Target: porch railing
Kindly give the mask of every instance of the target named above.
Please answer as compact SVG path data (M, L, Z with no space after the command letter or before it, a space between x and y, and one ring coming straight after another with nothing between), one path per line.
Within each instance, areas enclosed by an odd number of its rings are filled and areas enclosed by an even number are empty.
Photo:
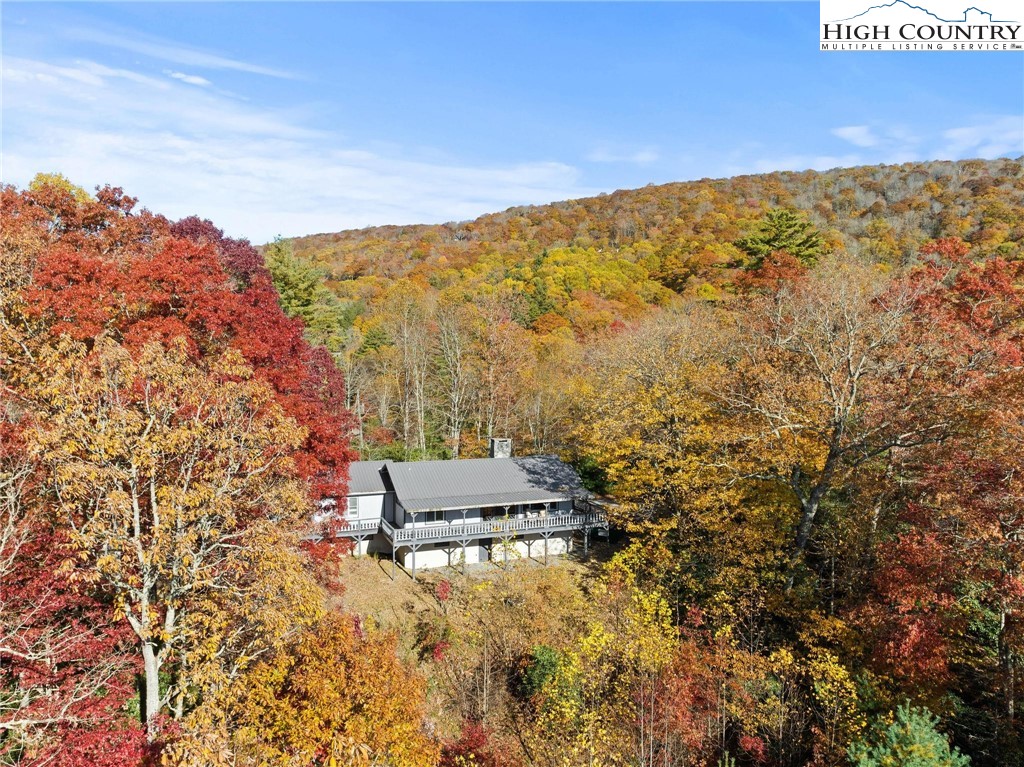
M369 520L345 520L345 526L337 529L337 535L345 537L354 537L374 534L380 531L381 523L381 519L371 519Z
M338 530L337 535L345 537L361 537L381 531L392 545L415 544L433 542L469 540L496 537L509 537L525 534L540 534L571 531L592 528L606 528L608 523L605 513L592 511L519 518L497 518L484 521L463 522L457 519L446 523L427 523L399 528L384 520L363 520L349 523L348 527Z

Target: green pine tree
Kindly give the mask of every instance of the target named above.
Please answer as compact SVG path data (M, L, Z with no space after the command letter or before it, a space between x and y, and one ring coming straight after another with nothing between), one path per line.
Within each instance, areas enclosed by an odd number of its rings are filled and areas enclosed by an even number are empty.
M277 238L265 249L265 262L279 294L282 308L288 316L301 318L306 327L306 336L311 343L324 345L333 351L338 347L346 331L352 324L352 312L325 286L326 272L295 256L290 240Z
M928 709L913 707L909 703L896 709L894 721L883 726L877 725L867 737L851 744L848 751L848 756L853 767L969 767L971 759L950 745L947 738L937 729L938 719Z
M555 649L545 645L539 645L533 648L523 671L520 683L521 692L526 697L530 697L542 691L545 686L556 676L561 662L561 657Z
M761 221L757 232L733 242L737 247L751 257L750 268L759 268L766 257L777 251L784 251L808 266L813 265L822 251L823 244L820 234L816 228L795 211L781 208L769 210Z

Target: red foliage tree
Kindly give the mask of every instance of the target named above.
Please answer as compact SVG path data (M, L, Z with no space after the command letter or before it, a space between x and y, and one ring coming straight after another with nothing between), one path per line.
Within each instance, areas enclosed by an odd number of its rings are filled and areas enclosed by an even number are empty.
M344 382L326 350L313 348L304 340L301 322L288 318L279 306L277 293L259 254L247 241L227 238L210 223L192 217L171 225L146 211L132 213L135 201L116 189L100 189L96 201L82 202L69 193L44 186L40 191L18 193L4 189L4 213L23 227L44 230L49 242L36 263L33 285L24 291L32 316L53 338L65 334L88 344L103 332L135 349L152 340L186 339L195 354L206 354L229 345L240 351L259 376L272 384L285 411L309 431L307 440L295 457L300 472L312 483L314 495L339 495L344 493L347 465L354 455L346 440L353 424L344 404Z
M914 344L929 350L936 374L917 382L917 386L942 388L948 425L946 439L903 463L907 499L899 510L897 536L879 549L872 593L858 613L872 643L876 666L896 680L902 693L937 706L947 691L989 712L1003 733L1013 732L1019 682L1015 680L1024 648L1024 515L1019 512L1024 495L1024 274L1024 264L995 258L973 263L962 240L948 239L925 244L921 252L930 258L903 283L915 296ZM1000 702L993 706L992 690L1000 690ZM978 732L971 735L977 742L987 736Z
M0 759L22 751L22 765L60 764L69 766L137 764L145 752L145 732L129 711L136 696L135 677L139 663L130 652L131 642L125 623L115 618L102 594L95 593L89 581L75 578L75 565L64 560L67 550L59 534L40 516L18 520L3 542L4 573L0 581L0 693Z
M110 595L70 551L44 494L32 487L35 469L18 435L34 419L32 392L23 388L40 350L68 337L91 350L101 338L115 341L132 354L156 340L168 347L182 343L196 361L234 348L274 391L276 403L305 429L306 439L291 457L301 477L309 483L311 499L344 493L352 452L346 442L351 423L341 376L326 350L310 348L300 323L285 317L259 253L247 242L226 238L211 223L192 218L173 224L144 210L135 212L135 200L108 186L91 198L57 184L43 184L28 191L0 188L0 213L4 221L0 261L0 447L0 639L0 759L16 752L25 764L109 765L138 763L146 753L146 732L139 726L135 678L138 664L126 626Z
M513 767L516 763L508 757L508 750L503 750L493 742L493 732L478 722L467 720L462 723L461 731L458 738L445 742L442 747L440 767L467 767L472 764L480 767Z

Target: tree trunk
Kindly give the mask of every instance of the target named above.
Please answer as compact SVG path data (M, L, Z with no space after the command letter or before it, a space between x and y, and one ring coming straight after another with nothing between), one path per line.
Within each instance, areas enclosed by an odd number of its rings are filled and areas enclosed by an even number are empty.
M998 649L1000 665L1002 667L1006 714L1011 727L1015 724L1016 716L1016 664L1014 654L1007 640L1008 611L1004 607L1000 615L1000 627L998 639Z
M142 652L144 664L144 720L149 740L153 739L155 735L155 720L160 711L159 656L153 642L144 640L142 644Z
M842 426L837 426L834 430L832 444L821 473L814 485L806 492L801 486L803 474L799 466L793 468L789 483L800 504L801 518L798 528L793 552L789 564L789 576L787 580L786 593L790 592L794 584L795 575L794 568L806 549L812 532L815 518L820 506L821 501L831 485L838 461L838 452L837 447L842 436Z
M793 588L795 580L795 569L809 542L815 518L820 505L820 495L813 492L809 498L800 500L801 516L793 549L788 566L789 571L785 591L788 594Z

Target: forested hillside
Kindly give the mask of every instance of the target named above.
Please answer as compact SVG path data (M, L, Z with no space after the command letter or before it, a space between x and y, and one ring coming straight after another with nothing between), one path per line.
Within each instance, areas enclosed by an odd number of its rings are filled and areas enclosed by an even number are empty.
M478 455L491 434L514 436L521 449L541 451L563 447L565 405L574 395L563 386L567 373L578 367L584 347L660 309L694 302L725 305L744 297L739 282L767 251L749 247L770 210L790 210L818 236L812 259L852 261L892 275L921 262L920 247L930 240L953 237L968 242L973 259L997 256L1014 261L1024 254L1024 184L1020 160L921 163L805 173L780 173L655 186L593 198L511 210L459 224L377 228L279 241L264 249L288 311L305 319L312 340L326 344L343 364L349 384L350 407L360 416L359 446L366 455ZM794 247L784 236L768 246Z
M880 262L899 264L913 260L922 241L949 236L963 237L982 252L1010 256L1021 247L1021 159L987 161L933 162L797 173L787 172L661 185L545 205L515 208L467 222L432 226L382 227L295 238L295 254L324 266L333 280L373 277L395 278L420 274L427 276L472 267L487 256L505 256L496 263L508 267L540 256L545 249L573 247L617 254L623 259L640 263L653 279L681 293L697 290L705 279L715 285L729 280L720 273L743 255L729 245L753 225L766 207L788 207L805 212L818 229L828 232L829 243Z
M487 216L465 224L364 230L272 243L265 251L287 311L307 318L310 336L329 345L346 371L350 404L362 423L357 446L368 456L480 455L486 436L513 436L518 452L558 451L575 462L595 488L614 497L621 550L595 583L523 585L517 577L479 597L470 583L455 586L458 604L417 634L438 684L441 710L454 711L502 745L489 751L495 764L667 764L866 765L896 764L961 765L967 760L946 747L947 734L975 765L1024 765L1020 703L1024 631L1024 517L1020 516L1024 410L1024 177L1019 161L932 163L674 184ZM547 606L533 603L532 588L547 588ZM485 628L502 614L502 631Z
M90 194L58 176L40 176L26 190L2 189L0 269L0 765L523 767L965 767L1024 767L1021 686L1024 665L1024 177L1019 161L997 160L765 176L659 187L489 216L471 224L365 231L251 248L197 217L170 223L112 187ZM613 539L592 557L544 569L526 560L469 573L435 572L422 584L387 580L373 561L345 558L343 546L305 541L319 499L342 492L354 456L479 456L489 435L514 437L516 453L557 452L578 465L590 486L613 499Z

